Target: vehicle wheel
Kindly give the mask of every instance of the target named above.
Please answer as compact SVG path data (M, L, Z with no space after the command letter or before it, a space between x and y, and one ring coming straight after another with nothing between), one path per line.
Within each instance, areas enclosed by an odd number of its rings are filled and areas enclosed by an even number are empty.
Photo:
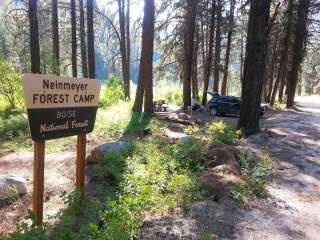
M217 115L217 111L216 108L211 108L210 111L210 115L215 116Z

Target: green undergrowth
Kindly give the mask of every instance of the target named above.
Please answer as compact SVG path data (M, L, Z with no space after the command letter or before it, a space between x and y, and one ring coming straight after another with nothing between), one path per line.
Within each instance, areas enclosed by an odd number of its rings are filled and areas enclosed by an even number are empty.
M144 217L149 214L154 215L173 211L176 207L180 207L187 211L193 202L202 198L204 193L199 184L199 173L203 170L204 166L203 151L201 151L203 144L199 140L195 140L183 142L179 141L173 145L167 143L160 139L147 139L131 145L128 150L130 154L125 160L118 156L105 156L108 163L104 167L111 166L112 170L109 174L113 180L120 181L118 190L115 198L109 201L105 210L101 212L100 217L102 221L102 225L91 225L92 235L92 239L132 239L137 236L142 226ZM113 164L114 161L121 162L119 169L117 164Z
M209 126L208 132L209 134L209 140L212 142L218 142L230 145L235 145L240 138L242 137L241 130L237 130L232 126L223 122L224 121L219 121L217 122L212 122Z
M272 107L274 109L278 111L284 111L285 107L285 104L281 103L278 101L274 102L274 103Z
M233 199L240 203L244 203L246 200L252 196L263 197L267 195L266 186L268 177L272 176L274 171L273 164L270 159L263 159L259 160L252 157L246 156L240 156L239 161L241 169L241 175L246 179L246 184L236 186L231 192Z
M246 156L239 156L239 162L241 170L241 174L244 179L246 183L236 186L232 189L231 194L232 198L239 203L244 203L248 199L253 196L262 197L266 196L266 186L268 177L273 174L273 165L271 159L256 159L252 157ZM234 127L227 124L222 121L214 122L209 125L208 134L209 132L209 142L218 142L223 143L229 145L236 145L238 141L243 135L242 130L236 130Z
M18 229L19 231L11 235L11 239L103 239L117 240L136 239L142 226L145 216L169 213L178 207L187 211L194 202L203 198L207 193L201 189L199 179L201 172L205 169L204 158L204 149L206 144L200 140L179 141L175 144L170 144L158 137L149 137L136 141L132 141L124 152L118 153L110 153L105 155L103 161L95 167L93 179L91 184L95 184L96 193L94 197L88 196L81 200L79 192L61 195L68 208L58 213L59 223L53 227L38 228L28 225L24 225Z

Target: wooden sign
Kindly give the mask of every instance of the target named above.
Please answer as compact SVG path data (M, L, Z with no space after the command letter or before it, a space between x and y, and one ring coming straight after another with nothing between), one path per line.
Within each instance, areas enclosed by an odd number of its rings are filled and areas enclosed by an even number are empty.
M83 192L85 184L85 166L86 144L86 134L93 131L96 116L98 100L101 87L101 81L90 79L83 79L35 74L25 74L23 77L23 86L27 111L32 138L34 142L33 186L33 192L32 199L35 218L34 224L41 225L43 221L43 203L44 179L45 140L77 135L76 179L76 187Z
M93 131L101 85L101 81L90 79L83 79L35 74L25 74L23 78L23 86L31 133L33 141L40 141L82 134L89 133Z

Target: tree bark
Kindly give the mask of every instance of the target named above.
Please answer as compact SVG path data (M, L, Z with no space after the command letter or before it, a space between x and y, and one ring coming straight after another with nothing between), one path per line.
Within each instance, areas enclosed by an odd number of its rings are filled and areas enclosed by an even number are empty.
M209 80L211 72L213 55L213 42L214 38L215 18L215 13L216 9L215 4L215 0L212 0L212 11L210 24L209 31L209 37L208 50L205 61L204 66L204 83L202 99L202 105L205 106L206 106L207 102L207 93L209 84Z
M85 34L84 15L83 0L79 0L80 21L80 42L81 58L82 74L84 78L86 78L88 77L87 58L86 45Z
M310 4L310 0L300 0L299 2L297 16L297 20L295 25L295 31L294 52L293 52L291 68L288 75L288 84L287 82L288 96L286 106L287 108L291 108L294 106L294 102L297 85L300 66L303 60L304 49L304 45L306 40L307 34L307 26L308 16Z
M274 55L276 51L277 41L277 37L278 33L277 32L273 32L275 25L275 21L279 12L280 4L281 3L278 3L272 16L268 24L267 37L267 46L265 72L263 83L263 98L265 102L269 102L267 98L267 90L268 84L270 80L273 81L274 71L274 63L275 57ZM272 40L274 43L273 47L271 47ZM275 40L273 40L274 36L275 34Z
M244 38L242 34L241 35L241 44L240 49L241 47L240 52L240 76L241 86L243 83L243 73L244 57L244 49L243 42L244 42L243 38Z
M185 18L185 27L184 31L185 31L184 54L184 70L183 93L183 102L184 108L186 108L191 105L191 83L192 63L193 49L194 41L195 23L197 10L198 0L187 0L187 6Z
M93 18L93 1L95 0L87 0L87 32L88 56L88 68L89 78L95 79L95 60L94 41L94 37Z
M287 8L287 19L286 26L285 35L281 52L280 64L279 69L276 80L274 84L273 90L271 95L270 104L272 106L274 105L279 86L280 82L285 80L287 70L288 60L288 51L289 49L291 32L292 24L293 18L292 20L293 14L293 0L289 0Z
M29 22L30 38L30 42L31 62L31 72L34 73L40 73L40 57L39 36L38 26L37 11L37 0L29 0L28 3L28 12Z
M77 77L77 40L76 23L76 15L75 4L75 0L71 0L71 24L72 42L72 73L73 77Z
M213 91L215 92L219 92L219 85L220 71L221 43L221 37L222 17L222 11L221 0L217 0L217 20L215 46L215 50L214 69L214 80Z
M154 37L154 21L155 9L154 0L144 0L145 4L144 9L144 13L142 34L142 38L141 55L140 62L139 77L133 110L135 112L142 112L143 96L145 96L144 109L145 112L149 113L153 112L153 59Z
M196 33L194 45L193 55L192 64L192 98L197 99L199 99L198 88L198 79L197 77L198 71L197 72L198 67L198 55L199 41L199 37L198 33Z
M277 38L276 36L276 40L274 44L272 57L271 60L271 68L269 77L267 78L267 82L265 84L267 85L265 101L266 102L270 103L271 99L272 89L274 80L274 76L276 71L276 63L278 51L277 50L277 45L278 43Z
M126 17L126 50L127 68L127 82L126 86L127 90L127 97L129 100L131 96L130 91L130 72L131 66L130 68L131 62L131 50L130 27L130 7L131 1L129 0L127 0Z
M248 27L247 38L246 54L244 68L242 90L241 105L240 116L238 124L238 128L243 130L246 136L256 133L259 129L260 108L263 82L266 59L267 35L267 28L269 20L270 10L270 0L261 0L257 1L251 1L250 7Z
M117 0L118 4L118 10L120 29L120 48L122 67L123 81L124 87L125 97L127 100L130 96L129 91L130 84L129 79L129 74L128 69L127 62L126 35L126 22L124 8L125 10L125 0Z
M53 73L56 75L60 75L60 62L59 43L59 38L58 19L58 11L57 0L52 0L52 34L53 52Z
M231 3L230 13L229 20L229 28L227 40L227 44L225 62L224 69L224 73L222 85L221 95L226 95L227 93L227 87L228 75L229 67L230 55L232 39L234 23L234 16L235 0L232 0Z

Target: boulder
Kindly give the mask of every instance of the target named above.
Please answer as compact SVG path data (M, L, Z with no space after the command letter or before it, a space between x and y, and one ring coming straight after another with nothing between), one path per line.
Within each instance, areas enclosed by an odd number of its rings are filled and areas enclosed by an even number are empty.
M111 142L100 145L96 147L91 151L91 155L87 157L87 163L91 164L95 164L100 162L101 161L102 161L104 154L114 152L120 152L124 150L127 145L127 142L123 141L114 141L116 142Z
M0 200L4 200L17 197L17 196L22 195L27 193L26 182L26 180L22 177L21 177L14 175L11 175L7 176L1 176L0 179Z

